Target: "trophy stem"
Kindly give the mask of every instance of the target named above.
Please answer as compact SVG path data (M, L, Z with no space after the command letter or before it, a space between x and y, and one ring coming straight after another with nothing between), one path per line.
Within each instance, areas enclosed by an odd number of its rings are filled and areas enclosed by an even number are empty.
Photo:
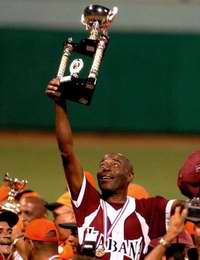
M69 57L70 57L71 53L73 50L73 46L71 44L67 44L67 45L64 50L63 53L59 67L57 75L58 78L62 78L64 75L68 61Z
M96 40L98 39L99 30L98 32L99 28L99 22L97 21L93 23L92 30L91 30L89 39Z
M99 41L96 52L94 58L92 66L88 77L91 78L92 78L96 79L98 72L101 62L106 44L108 41L108 39L104 36L103 35Z
M95 29L92 29L90 34L89 39L95 40L98 39L98 30L94 28Z

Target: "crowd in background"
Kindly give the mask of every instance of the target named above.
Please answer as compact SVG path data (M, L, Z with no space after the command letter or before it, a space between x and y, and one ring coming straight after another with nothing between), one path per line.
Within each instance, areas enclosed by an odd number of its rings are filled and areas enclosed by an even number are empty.
M10 183L3 179L0 190L0 201L1 205L0 218L0 260L11 259L9 260L34 259L40 260L45 259L97 259L92 255L81 255L81 250L78 242L78 238L76 222L72 206L69 191L63 194L53 202L46 202L37 191L28 190L28 183L24 188L24 190L20 192L15 196L15 200L10 203L13 203L13 208L5 209L4 206L10 200L9 195L11 191ZM160 244L157 239L151 242L149 249L150 253L145 259L147 260L156 259L191 259L199 259L200 249L200 222L193 223L185 221L185 217L181 221L180 212L171 218L172 223L168 230L166 238L170 237L170 242L166 245ZM150 196L144 187L130 183L128 191L128 195L138 199L147 198ZM90 172L85 171L84 174L93 187L97 189L95 180ZM184 228L181 227L184 223Z
M0 188L0 201L2 208L0 212L0 238L0 260L5 259L14 259L18 260L23 259L39 259L35 251L24 243L24 237L32 241L41 241L38 243L48 243L48 247L41 248L40 253L42 255L44 251L47 258L52 254L57 255L59 254L60 259L70 259L77 254L78 246L78 237L75 217L73 211L69 192L66 192L56 199L56 201L51 203L46 202L37 191L28 190L28 183L24 190L20 192L15 196L15 200L11 215L7 215L1 214L9 209L3 209L3 205L7 203L9 197L10 187L10 183L6 180L2 180L2 184ZM141 185L135 184L129 184L129 195L136 197L139 199L149 197L149 193ZM90 172L86 171L84 173L89 182L96 188L96 181ZM6 231L3 227L1 227L2 222L7 222L6 227L9 227L9 239L7 238L8 245L5 246L6 242L2 242L8 235ZM49 239L46 237L48 232L52 232L53 237ZM19 213L17 207L16 203L20 205ZM17 214L18 218L16 218L15 213ZM33 253L32 257L29 253ZM3 243L3 248L1 243Z

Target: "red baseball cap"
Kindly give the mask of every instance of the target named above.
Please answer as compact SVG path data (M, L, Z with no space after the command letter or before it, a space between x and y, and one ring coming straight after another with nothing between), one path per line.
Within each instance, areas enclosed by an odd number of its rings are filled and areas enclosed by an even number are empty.
M188 198L199 197L200 197L200 150L192 152L189 156L188 156L183 165L179 171L178 175L177 184L183 195L187 196Z
M26 226L25 234L25 237L31 240L49 242L57 242L58 240L58 235L56 227L53 221L51 221L45 218L41 218L33 220Z

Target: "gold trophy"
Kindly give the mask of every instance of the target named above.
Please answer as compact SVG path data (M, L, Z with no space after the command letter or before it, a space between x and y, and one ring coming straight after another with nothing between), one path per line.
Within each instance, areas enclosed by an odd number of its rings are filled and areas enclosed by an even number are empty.
M89 38L82 39L79 43L74 43L71 37L64 43L64 49L60 64L57 75L61 82L60 87L61 94L65 98L82 104L89 105L91 101L92 96L94 92L97 81L97 77L102 60L109 41L108 28L111 27L114 18L118 12L118 7L113 7L112 11L108 8L100 5L93 5L91 4L85 8L83 13L81 19L82 24L85 25L86 30L90 32ZM85 78L81 78L79 74L84 67L84 63L82 58L74 59L71 63L69 67L69 71L70 75L64 76L65 72L67 68L70 57L72 53L77 53L80 55L90 57L92 58L92 63L88 74Z
M7 183L10 188L10 191L9 191L7 200L1 205L1 210L5 210L10 211L17 214L20 212L20 207L19 203L16 202L15 198L17 194L23 191L27 183L28 183L27 180L21 180L17 178L13 178L9 177L9 173L5 174L4 179L3 181Z

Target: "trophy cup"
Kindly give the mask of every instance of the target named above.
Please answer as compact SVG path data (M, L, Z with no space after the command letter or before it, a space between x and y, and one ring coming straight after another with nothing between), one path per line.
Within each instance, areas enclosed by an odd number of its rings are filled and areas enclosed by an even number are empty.
M7 183L10 188L10 191L9 191L7 200L1 205L1 209L4 210L10 211L17 214L20 212L20 207L19 203L16 202L15 198L17 194L23 191L25 187L28 182L25 180L21 180L17 178L13 178L9 177L9 176L8 172L4 177L4 182L8 182Z
M90 5L85 8L83 13L81 19L82 24L85 25L87 31L90 31L90 34L88 38L83 39L78 43L73 42L72 38L68 38L68 40L64 42L64 49L60 64L58 71L57 76L60 80L60 91L63 98L86 105L89 105L96 86L98 73L104 54L109 42L108 29L111 25L114 18L118 12L118 7L113 7L112 11L108 8L100 5ZM89 57L93 59L89 72L86 78L81 78L79 74L82 69L83 69L84 63L81 58L75 59L70 63L69 69L70 75L64 76L68 63L70 57L72 53L77 53Z

